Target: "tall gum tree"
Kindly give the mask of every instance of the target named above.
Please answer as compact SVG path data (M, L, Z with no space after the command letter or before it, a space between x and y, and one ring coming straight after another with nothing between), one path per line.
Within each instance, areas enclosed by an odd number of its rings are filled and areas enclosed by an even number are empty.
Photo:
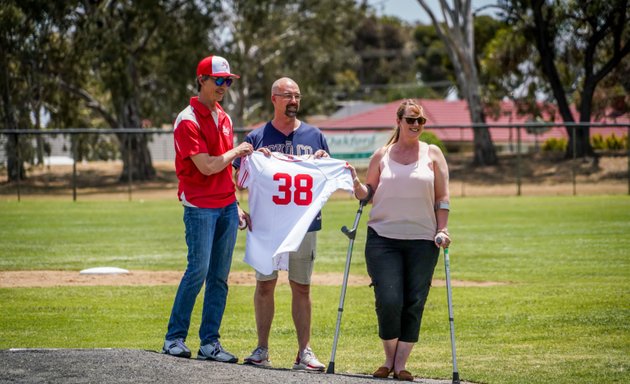
M68 55L63 39L57 38L72 25L65 16L73 5L66 3L51 2L43 3L5 0L0 15L0 128L15 130L43 128L42 115L55 103L50 100L59 99L61 93L49 74L62 58ZM25 162L37 160L38 164L43 164L44 144L41 136L16 135L10 135L4 144L7 161L8 181L15 181L26 177ZM58 116L64 113L61 109L55 107ZM31 146L32 138L36 143L36 150Z
M354 0L270 0L266 1L250 0L223 0L221 22L215 30L221 47L233 70L242 77L230 88L230 97L224 102L237 127L266 120L271 114L270 89L273 81L282 76L289 76L297 81L304 96L301 103L301 113L314 115L321 112L333 103L332 97L335 75L353 67L355 56L352 51L352 43L359 9Z
M580 2L536 0L532 1L516 0L500 1L500 6L508 12L507 19L511 25L524 31L524 35L530 38L538 51L539 57L536 63L548 84L564 122L573 123L575 118L569 105L576 104L579 122L589 123L592 119L596 89L608 75L614 74L615 70L630 53L630 8L627 0L591 1ZM565 157L581 157L593 155L593 150L590 143L590 131L589 126L575 130L567 126L569 141Z
M474 33L473 16L471 6L471 0L453 0L451 5L445 0L439 0L444 22L440 22L425 0L417 1L429 16L438 35L446 47L447 52L455 71L455 75L459 91L467 101L472 123L481 124L474 129L474 154L473 165L493 165L498 163L498 159L489 130L486 124L484 110L481 97L479 76L474 49Z
M187 104L192 92L196 65L199 59L212 53L209 30L213 25L213 12L217 9L219 2L214 0L167 0L156 3L148 0L133 2L108 2L80 1L75 11L76 33L68 36L76 55L67 60L82 60L83 76L68 76L64 72L56 74L59 84L70 95L98 115L108 127L114 129L143 127L143 121L150 121L152 126L173 123L176 114ZM150 180L156 175L148 147L149 135L128 133L117 133L123 169L119 179L126 180L130 175L135 180Z

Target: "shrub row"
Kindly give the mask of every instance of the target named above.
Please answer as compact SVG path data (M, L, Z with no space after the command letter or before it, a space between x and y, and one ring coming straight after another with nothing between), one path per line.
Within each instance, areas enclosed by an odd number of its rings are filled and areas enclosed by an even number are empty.
M628 150L628 145L627 134L623 134L621 137L617 137L613 132L611 135L604 137L600 134L594 134L591 138L591 145L594 150ZM569 141L565 138L549 138L542 144L542 150L548 152L565 152Z

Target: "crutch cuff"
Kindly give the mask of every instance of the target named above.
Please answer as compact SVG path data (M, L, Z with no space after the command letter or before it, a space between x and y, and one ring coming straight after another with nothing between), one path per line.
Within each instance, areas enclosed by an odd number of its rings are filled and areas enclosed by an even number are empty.
M373 189L370 184L365 184L368 192L367 196L365 198L360 200L361 205L367 205L367 204L372 198L374 193Z

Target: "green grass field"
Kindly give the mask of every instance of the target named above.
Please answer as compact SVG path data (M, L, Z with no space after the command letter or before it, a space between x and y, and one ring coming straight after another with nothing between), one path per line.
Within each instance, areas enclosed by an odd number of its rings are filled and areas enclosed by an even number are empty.
M506 197L453 199L449 228L454 241L450 250L452 279L505 283L486 287L454 287L453 295L459 370L463 380L484 383L626 383L630 381L630 197L623 196L561 197ZM0 270L73 270L106 265L130 269L183 270L186 264L181 208L176 201L124 202L66 202L40 200L17 202L0 201ZM159 350L177 286L101 287L0 288L0 349L41 347L70 348L125 348ZM372 291L366 286L348 287L336 363L336 372L370 373L383 362L382 348L378 338ZM451 375L449 332L445 287L433 287L427 304L420 339L411 356L408 369L419 377L448 379ZM353 222L358 204L350 199L331 200L324 209L324 230L319 234L316 272L343 272L348 240L338 229ZM232 285L222 328L222 342L243 359L255 346L256 340L252 300L253 287ZM340 291L339 287L313 286L313 319L312 346L323 362L329 362ZM290 367L297 348L290 312L290 290L280 285L276 294L276 312L271 339L271 357L275 367ZM352 274L366 274L363 256L367 211L362 218L351 269ZM197 331L200 316L201 296L195 309L188 343L192 350L198 347ZM243 262L244 234L240 233L232 270L250 270ZM443 259L439 260L436 277L444 277Z

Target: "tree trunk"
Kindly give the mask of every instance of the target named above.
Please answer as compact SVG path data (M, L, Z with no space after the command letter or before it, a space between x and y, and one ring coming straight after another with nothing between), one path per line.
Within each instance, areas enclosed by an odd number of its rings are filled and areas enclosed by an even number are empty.
M477 77L476 70L472 68L473 75L468 82L467 97L472 122L483 123L485 125L474 128L473 136L474 152L473 165L477 165L481 166L488 165L497 165L498 159L493 143L489 129L485 124L485 116L478 89Z
M590 126L583 126L576 129L575 139L573 135L569 135L569 144L564 158L573 158L573 139L576 140L575 147L575 157L579 157L594 156L595 154L590 143ZM585 84L585 88L582 93L582 100L580 106L580 122L585 123L589 123L591 119L591 103L594 92L594 85ZM588 77L584 82L588 81Z
M130 176L130 168L131 170L131 180L152 180L156 175L156 171L152 164L151 154L148 148L148 137L144 134L130 134L121 133L117 135L120 144L120 148L123 164L123 169L118 181L127 182Z
M532 3L535 27L534 30L536 45L540 56L542 67L542 71L549 82L561 116L564 122L572 123L575 121L570 108L561 79L555 64L555 51L551 44L553 43L553 38L549 30L550 27L543 14L544 0L537 0ZM565 155L566 159L573 157L573 148L583 140L582 135L578 128L568 127L566 128L569 139Z
M627 1L622 1L614 4L616 8L605 14L596 15L597 23L590 23L590 36L586 38L587 45L584 49L584 61L582 90L580 96L579 121L585 123L591 123L592 102L594 93L598 83L618 65L624 56L630 54L630 44L621 37L626 33L627 21ZM555 64L555 50L552 46L555 37L551 31L550 23L545 12L553 12L552 5L543 0L534 0L531 5L534 18L534 34L542 65L542 69L550 84L560 112L564 122L574 122L575 119L570 110L564 87ZM569 138L565 158L593 156L594 152L590 143L590 127L566 127ZM602 47L606 38L612 39L612 56L603 63L596 65L596 58L602 62Z
M18 150L20 144L19 135L13 134L9 135L9 139L6 144L7 157L8 175L8 181L13 182L26 179L23 157L19 155L19 148Z
M148 147L149 137L145 134L118 134L123 164L123 171L119 178L121 182L128 181L130 175L133 180L137 180L144 181L153 179L156 174ZM124 127L140 128L141 124L136 100L133 96L124 102L123 113L121 120Z
M11 87L10 81L8 60L3 49L0 50L2 59L0 73L0 86L2 90L2 103L3 109L2 113L3 117L2 121L5 129L17 129L11 95L10 91ZM24 162L19 156L19 135L10 135L5 146L7 161L8 181L11 182L24 179L25 173Z

